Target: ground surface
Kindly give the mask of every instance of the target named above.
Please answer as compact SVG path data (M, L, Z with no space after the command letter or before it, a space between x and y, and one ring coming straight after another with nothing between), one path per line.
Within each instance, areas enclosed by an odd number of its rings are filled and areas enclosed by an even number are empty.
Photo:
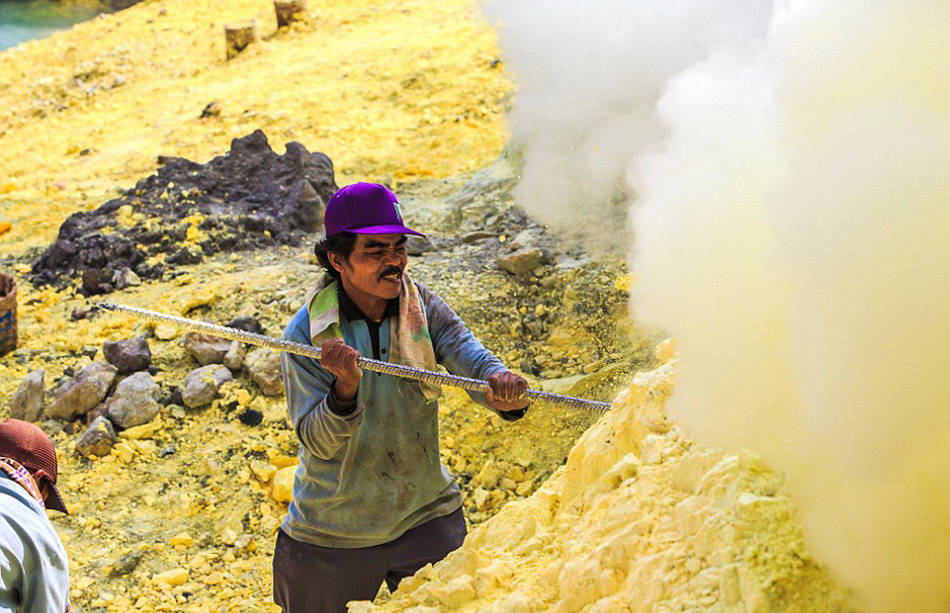
M340 185L363 178L399 183L425 177L442 177L481 167L497 156L506 140L503 113L511 89L498 58L493 32L477 15L474 5L465 1L358 2L329 0L309 3L311 19L276 33L272 4L263 0L146 2L4 52L0 68L0 218L14 225L0 245L0 252L48 244L69 212L96 207L156 169L158 155L170 155L203 162L227 150L232 139L261 128L276 146L292 140L329 155L336 164ZM262 41L226 62L223 24L256 18ZM202 119L202 111L212 102L218 103L219 113Z
M20 348L0 360L0 419L8 415L8 399L28 372L42 368L50 390L102 355L102 342L145 335L163 397L159 415L143 428L122 433L111 454L93 461L74 452L85 423L39 420L54 436L61 462L61 490L73 513L52 518L70 556L73 599L83 611L270 611L270 557L275 530L286 508L286 478L295 463L296 443L280 396L268 396L241 370L209 407L192 410L177 404L174 392L197 365L179 342L181 334L91 308L95 300L78 295L79 278L62 289L32 286L26 275L69 214L96 208L155 172L160 154L204 162L227 151L232 139L261 128L278 154L291 139L331 156L340 186L356 179L387 181L399 192L408 223L429 230L432 245L409 264L413 275L441 294L466 320L485 345L539 387L606 400L628 385L635 370L653 367L656 335L639 330L627 319L626 288L630 278L620 260L589 257L576 246L563 244L520 211L510 195L519 168L515 154L501 151L507 138L502 114L511 91L490 30L468 2L310 2L310 18L286 31L275 32L269 2L258 1L151 1L0 54L0 221L13 225L0 239L0 264L20 282ZM565 474L542 486L565 462L575 442L599 416L538 405L519 423L507 424L448 389L441 410L442 456L465 490L465 514L471 525L496 526L477 533L471 547L483 552L497 536L515 547L531 535L501 530L489 520L504 506L520 527L526 505L540 510ZM110 294L109 300L224 323L242 315L257 317L268 334L278 335L320 273L306 244L211 254L200 263L169 266L160 277ZM482 608L467 588L471 582L497 610L582 610L617 587L620 566L598 562L597 569L616 572L593 587L580 584L581 571L563 571L568 600L547 588L559 582L549 558L574 555L586 561L604 534L585 531L581 519L594 491L569 513L561 515L561 526L578 525L573 535L544 529L551 539L523 550L531 559L518 603L500 598L504 584L457 581L453 590L426 588L423 576L389 607ZM695 610L725 589L732 605L765 593L755 582L768 582L769 561L750 565L749 586L736 598L728 572L705 573L696 590L684 588L677 603ZM655 501L647 480L648 514L628 504L614 521L666 538L655 527L686 494L678 489ZM256 17L264 39L231 61L224 61L223 23ZM517 276L497 265L525 230L544 253L543 262ZM811 561L797 569L784 556L776 585L790 591L810 580L819 592L829 585ZM707 566L685 565L690 541L683 541L677 554L661 561L675 581L701 573ZM438 577L444 583L477 570L454 559ZM786 514L776 543L798 545L793 515ZM260 413L261 423L249 426L238 418L249 409ZM624 473L599 494L610 495L632 476ZM669 476L660 462L654 481L666 487ZM752 531L770 543L768 520ZM671 466L684 445L670 438ZM775 495L769 477L755 495ZM709 508L732 501L710 494ZM219 111L200 117L213 100Z

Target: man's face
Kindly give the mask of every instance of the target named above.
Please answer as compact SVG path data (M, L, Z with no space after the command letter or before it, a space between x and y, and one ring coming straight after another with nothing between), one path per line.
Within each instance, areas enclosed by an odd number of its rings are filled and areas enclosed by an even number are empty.
M377 235L357 234L355 247L349 258L345 259L332 251L329 256L332 265L340 272L345 288L352 299L371 298L389 300L398 296L401 288L402 274L407 264L406 237L402 234L387 234Z

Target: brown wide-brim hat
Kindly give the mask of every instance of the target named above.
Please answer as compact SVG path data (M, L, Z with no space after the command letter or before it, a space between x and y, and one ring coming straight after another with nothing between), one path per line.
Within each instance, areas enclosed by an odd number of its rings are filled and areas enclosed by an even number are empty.
M55 450L49 437L37 426L28 422L12 418L0 423L0 456L11 458L25 467L32 475L39 486L45 485L46 493L44 501L46 508L68 513L64 503L55 485L57 480L57 462Z

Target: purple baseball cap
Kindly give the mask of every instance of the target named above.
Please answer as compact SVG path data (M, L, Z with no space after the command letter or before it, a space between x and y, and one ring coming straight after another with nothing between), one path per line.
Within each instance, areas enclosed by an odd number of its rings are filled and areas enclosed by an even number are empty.
M325 236L329 237L344 232L360 234L411 234L425 237L425 235L404 225L398 202L392 191L380 184L360 182L342 187L332 196L327 204L324 215Z

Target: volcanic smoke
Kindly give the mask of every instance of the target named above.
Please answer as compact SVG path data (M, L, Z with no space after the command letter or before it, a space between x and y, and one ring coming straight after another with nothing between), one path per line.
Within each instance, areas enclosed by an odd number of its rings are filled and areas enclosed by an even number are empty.
M627 197L635 317L677 335L682 370L670 414L699 440L724 447L751 446L784 471L801 510L809 549L856 591L860 606L870 611L946 611L950 600L950 282L950 4L936 0L866 3L843 0L729 3L728 2L607 2L562 4L485 2L519 86L512 119L513 139L525 147L525 167L517 196L520 204L555 228L602 239L604 229L621 225L623 209L610 205Z

